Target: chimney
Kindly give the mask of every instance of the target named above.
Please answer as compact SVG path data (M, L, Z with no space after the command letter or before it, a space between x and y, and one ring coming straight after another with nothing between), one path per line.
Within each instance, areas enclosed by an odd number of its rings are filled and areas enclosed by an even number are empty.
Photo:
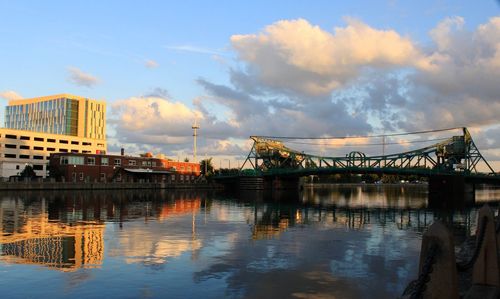
M124 156L124 148L121 148L121 156Z

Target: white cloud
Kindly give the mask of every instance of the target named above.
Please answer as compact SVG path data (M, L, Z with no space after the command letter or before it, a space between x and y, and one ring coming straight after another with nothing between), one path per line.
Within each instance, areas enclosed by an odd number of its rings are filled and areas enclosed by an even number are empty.
M0 98L3 98L10 101L11 100L18 100L23 98L21 95L14 91L10 90L5 90L7 91L0 92Z
M157 68L159 65L157 61L149 59L147 59L146 61L145 59L144 65L148 68Z
M168 93L162 90L154 91L150 97L131 98L117 102L114 124L121 142L144 144L174 152L189 152L192 146L191 125L196 117L201 125L199 146L204 152L225 155L246 154L242 140L247 140L249 135L294 136L327 136L366 135L377 129L385 131L406 131L464 126L488 126L500 124L500 84L500 17L493 18L471 31L466 31L463 18L453 17L444 20L429 32L432 42L420 48L417 44L402 34L390 29L380 30L354 19L347 19L347 25L329 32L304 20L281 21L270 25L259 33L231 36L231 42L240 60L229 69L230 84L223 85L204 79L196 80L206 93L193 100L193 108L169 99ZM489 130L486 146L500 143L498 130ZM218 105L230 112L223 118L220 112L207 109L212 105ZM343 154L324 147L320 155ZM239 141L238 146L229 146L228 140Z
M171 50L183 52L188 52L202 54L217 55L221 55L223 54L219 51L207 48L189 45L178 45L176 46L165 46L166 49Z
M75 67L69 67L67 68L69 75L69 81L75 84L75 85L87 87L92 87L97 84L101 82L100 81L99 79L93 75L86 73Z
M401 36L393 30L381 30L375 29L358 20L347 18L347 27L338 27L331 33L311 24L304 19L280 21L268 26L259 34L235 35L231 37L231 44L242 60L248 63L248 72L257 77L264 84L274 88L294 91L310 95L325 95L340 87L359 76L360 71L367 66L380 68L413 65L420 65L425 66L426 63L419 51L409 38Z

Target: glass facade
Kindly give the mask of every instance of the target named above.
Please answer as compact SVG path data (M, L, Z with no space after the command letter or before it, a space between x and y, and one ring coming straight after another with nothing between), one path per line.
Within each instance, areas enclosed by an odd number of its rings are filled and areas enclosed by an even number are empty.
M55 96L10 102L5 111L5 128L38 132L53 134L59 134L96 139L105 139L105 104L94 100L78 97L73 98L64 94Z
M5 120L5 128L24 130L56 134L60 134L76 136L78 123L78 101L64 98L49 100L16 105L11 105L6 107Z

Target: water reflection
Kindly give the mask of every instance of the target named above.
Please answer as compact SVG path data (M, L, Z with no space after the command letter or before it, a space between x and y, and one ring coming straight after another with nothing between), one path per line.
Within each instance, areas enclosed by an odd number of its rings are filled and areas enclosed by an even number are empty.
M255 298L315 296L349 298L385 298L398 296L409 280L415 278L422 231L436 219L442 219L451 227L459 240L470 234L475 228L476 208L452 211L435 210L427 208L425 188L416 186L337 186L326 188L307 189L302 193L268 193L216 194L196 192L83 192L79 193L53 192L4 193L0 199L0 272L7 271L11 274L0 281L0 292L12 296L34 296L41 292L55 298L76 294L80 297L164 297L168 290L169 297L238 297ZM24 280L16 279L16 274L40 276L45 281L34 288ZM480 202L499 200L497 189L483 191ZM39 267L36 273L26 274L21 266ZM64 273L63 279L54 278L53 272Z

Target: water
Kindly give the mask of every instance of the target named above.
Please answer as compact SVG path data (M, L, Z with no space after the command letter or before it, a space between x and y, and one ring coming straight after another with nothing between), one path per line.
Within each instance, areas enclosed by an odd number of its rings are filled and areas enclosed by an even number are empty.
M89 192L53 192L1 193L0 198L0 295L4 298L280 298L393 298L400 295L407 283L416 277L422 232L437 218L446 220L454 230L456 239L460 240L475 230L476 207L457 211L436 211L427 208L425 186L368 186L337 186L309 189L300 194L277 193L273 194L249 193L230 195L197 192L145 191ZM487 202L495 206L500 197L500 189L478 190L478 203Z

